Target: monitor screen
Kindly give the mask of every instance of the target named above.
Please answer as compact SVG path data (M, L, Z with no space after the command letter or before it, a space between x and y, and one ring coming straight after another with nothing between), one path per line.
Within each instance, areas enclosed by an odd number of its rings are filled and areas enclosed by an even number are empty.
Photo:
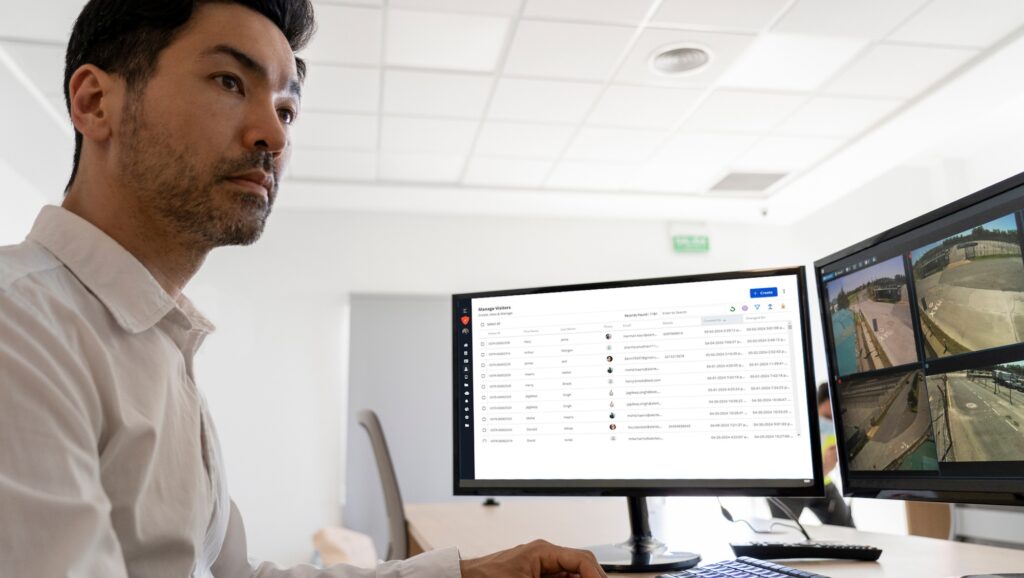
M826 340L834 416L846 492L851 495L1000 503L1024 503L1024 431L1024 241L1021 211L1024 207L1024 179L1017 176L815 263Z
M455 493L547 493L612 495L699 494L813 495L821 493L819 436L810 357L803 269L721 274L457 295L453 297Z

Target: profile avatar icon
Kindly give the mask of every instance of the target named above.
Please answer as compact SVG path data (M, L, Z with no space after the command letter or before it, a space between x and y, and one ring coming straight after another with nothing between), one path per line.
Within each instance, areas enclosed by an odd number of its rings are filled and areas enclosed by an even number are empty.
M609 425L609 429L613 431L617 429L616 423L615 425L614 423Z
M608 374L613 373L613 368L611 367L610 366L607 370Z
M610 420L615 418L615 414L616 413L612 412L609 415Z
M614 391L612 390L610 390L609 393L610 396L613 396L614 395Z
M609 407L614 408L614 403L612 400L609 405Z
M613 360L613 356L609 355L606 357L606 361L609 363L611 363Z
M605 338L609 340L611 339L612 335L610 333L606 333Z

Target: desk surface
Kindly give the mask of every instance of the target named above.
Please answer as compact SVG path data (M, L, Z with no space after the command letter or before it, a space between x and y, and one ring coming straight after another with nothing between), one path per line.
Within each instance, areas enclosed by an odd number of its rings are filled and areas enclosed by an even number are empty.
M580 547L597 544L622 542L628 535L628 515L624 499L607 498L592 500L503 501L500 506L486 507L479 503L411 504L406 506L409 536L423 551L457 545L463 557L477 557L539 538L565 546ZM829 526L814 526L807 529L815 540L874 545L884 550L879 562L823 561L780 561L787 565L837 578L870 577L915 578L958 576L969 573L1024 572L1024 551L1014 550L919 537L862 532L848 528ZM697 512L700 523L679 523L678 519L665 524L661 532L654 528L655 535L674 549L700 552L704 564L735 558L727 543L753 540L800 541L803 536L793 531L768 536L753 534L741 524L731 524L720 517L709 517L706 512ZM657 574L624 574L621 576L652 577Z

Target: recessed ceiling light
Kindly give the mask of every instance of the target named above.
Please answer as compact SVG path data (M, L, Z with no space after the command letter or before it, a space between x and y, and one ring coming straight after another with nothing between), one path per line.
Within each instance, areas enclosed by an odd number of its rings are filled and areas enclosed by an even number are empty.
M651 69L658 74L668 76L681 76L691 74L705 67L713 59L709 49L696 45L688 44L686 45L674 45L662 48L654 52L650 60Z

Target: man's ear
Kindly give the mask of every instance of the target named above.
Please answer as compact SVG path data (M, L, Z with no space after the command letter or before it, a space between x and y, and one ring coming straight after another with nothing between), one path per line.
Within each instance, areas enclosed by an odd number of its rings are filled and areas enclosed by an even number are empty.
M105 142L110 138L114 130L123 94L123 81L89 63L78 68L72 75L69 82L70 108L70 116L75 127L85 140L97 142Z

